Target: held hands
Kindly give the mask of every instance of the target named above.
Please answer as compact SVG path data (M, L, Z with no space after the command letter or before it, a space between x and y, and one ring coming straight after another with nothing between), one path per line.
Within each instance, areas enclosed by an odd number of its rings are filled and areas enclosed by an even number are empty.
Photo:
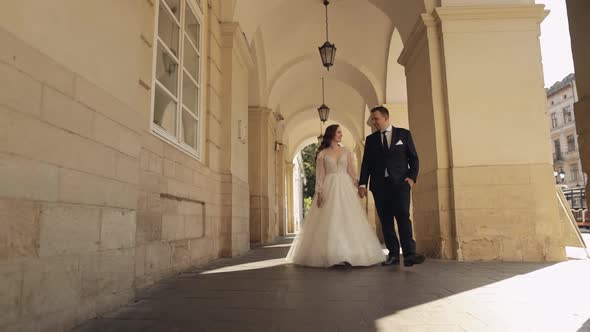
M322 193L317 193L317 200L316 198L317 203L317 207L320 208L322 207L323 203L323 198Z
M413 179L407 178L403 181L406 181L410 186L412 188L414 184L414 181L412 180Z
M367 194L367 188L365 187L358 187L358 194L360 198L364 198Z

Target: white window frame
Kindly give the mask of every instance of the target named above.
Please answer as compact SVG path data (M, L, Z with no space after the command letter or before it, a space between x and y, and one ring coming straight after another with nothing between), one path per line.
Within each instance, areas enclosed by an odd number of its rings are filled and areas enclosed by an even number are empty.
M576 151L577 147L576 141L575 134L570 134L572 135L567 135L566 138L568 148L568 152L572 152ZM572 143L571 147L570 144L570 143ZM570 141L570 137L572 138Z
M558 138L553 140L553 148L555 151L556 157L559 157L559 159L563 158L563 153L561 149L561 142L560 138Z
M550 116L551 120L551 124L552 128L556 128L558 127L558 123L557 114L556 112L552 112Z
M572 106L566 106L562 109L563 113L564 120L564 124L568 124L572 122L573 122L573 113L571 107Z
M178 65L177 90L178 97L169 96L177 102L176 109L176 134L174 135L154 122L155 104L155 98L157 85L167 94L171 93L156 79L157 69L158 50L160 45L169 53L171 53L164 41L160 42L159 30L160 2L164 2L163 6L167 8L167 3L162 0L155 0L154 5L155 9L153 51L150 126L152 134L171 144L200 161L202 161L202 152L204 133L203 127L204 89L203 81L204 63L204 36L205 26L204 13L202 12L200 2L196 0L179 0L181 9L179 16L180 20L174 18L180 26L179 33L179 49L177 53ZM183 83L185 71L184 64L185 30L186 10L191 10L199 24L199 44L196 51L199 57L198 68L198 82L196 82L189 77L198 88L197 99L198 97L196 116L186 110L182 102L183 95ZM194 148L183 141L181 136L183 112L187 112L197 119L197 130L196 137L197 141L196 148Z

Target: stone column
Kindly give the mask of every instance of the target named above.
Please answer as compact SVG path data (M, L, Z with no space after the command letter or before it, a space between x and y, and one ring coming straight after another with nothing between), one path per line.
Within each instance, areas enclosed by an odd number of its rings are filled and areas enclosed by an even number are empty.
M277 151L276 156L277 173L276 177L277 193L278 219L278 228L279 236L283 236L286 235L286 203L285 205L286 197L286 181L285 164L284 157L286 146L277 143L276 147Z
M414 193L414 227L419 249L432 256L463 260L547 261L562 260L565 256L553 183L549 131L546 124L545 103L539 41L540 23L546 15L543 6L533 5L508 6L507 5L437 7L432 15L424 14L407 40L399 62L405 66L408 83L409 122L421 159L421 171Z
M276 192L275 183L276 179L275 174L275 134L274 130L275 122L274 118L270 109L262 107L249 107L248 125L249 141L248 149L250 194L250 243L268 243L276 240L278 233L275 216Z
M287 206L287 227L286 232L291 234L295 232L295 217L294 213L295 209L294 204L294 189L293 185L294 179L294 164L291 162L285 162L286 184Z
M578 101L574 106L574 111L578 136L579 149L583 172L586 173L586 181L590 171L590 44L587 42L590 29L590 21L587 19L590 14L590 2L582 0L567 0L568 13L573 56L575 68ZM586 192L589 193L589 187L586 183ZM588 200L588 194L586 199Z
M249 214L248 157L248 147L247 142L240 126L248 121L248 99L242 92L248 88L248 71L253 63L246 41L241 31L239 24L234 22L227 22L220 25L221 33L222 83L223 91L222 106L224 118L221 122L222 130L221 139L222 145L221 168L224 174L223 185L222 217L220 231L220 251L222 256L230 257L242 254L250 249Z

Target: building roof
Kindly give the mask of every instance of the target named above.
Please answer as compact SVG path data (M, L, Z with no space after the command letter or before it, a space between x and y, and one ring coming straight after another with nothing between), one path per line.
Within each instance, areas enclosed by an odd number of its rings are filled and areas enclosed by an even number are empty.
M550 96L556 92L569 85L570 85L571 82L575 81L575 74L573 73L568 75L567 75L562 81L554 83L549 89L546 89L547 95L548 96Z

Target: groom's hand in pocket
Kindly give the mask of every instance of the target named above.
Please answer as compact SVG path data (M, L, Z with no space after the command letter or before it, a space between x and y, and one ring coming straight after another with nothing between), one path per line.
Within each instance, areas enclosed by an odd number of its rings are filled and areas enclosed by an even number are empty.
M321 193L318 193L317 196L317 207L320 208L322 207L323 203L323 197Z

